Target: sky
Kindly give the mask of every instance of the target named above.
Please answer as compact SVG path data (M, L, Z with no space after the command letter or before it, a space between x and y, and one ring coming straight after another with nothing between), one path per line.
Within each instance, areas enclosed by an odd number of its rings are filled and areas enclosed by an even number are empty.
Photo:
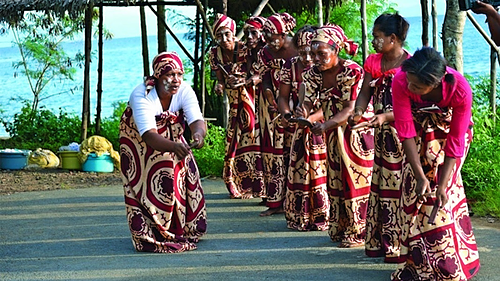
M133 37L140 36L140 22L139 7L104 7L104 26L113 33L114 38ZM420 16L420 1L416 0L389 0L397 5L397 8L402 16L407 17ZM148 35L156 35L156 17L149 7L145 7L147 23ZM196 11L195 6L171 6L166 7L172 9L181 14L194 19ZM438 13L440 15L444 15L445 11L445 0L436 0ZM10 45L13 39L8 36L0 36L0 45ZM172 28L175 21L167 16L167 24ZM174 29L180 32L185 32L176 26Z

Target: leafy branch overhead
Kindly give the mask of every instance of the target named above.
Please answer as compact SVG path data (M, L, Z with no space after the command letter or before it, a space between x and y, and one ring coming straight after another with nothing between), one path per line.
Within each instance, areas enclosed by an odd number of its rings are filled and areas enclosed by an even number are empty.
M74 20L67 14L61 17L49 12L31 12L25 14L24 20L10 25L10 29L14 38L14 45L18 47L21 55L21 60L13 63L13 67L16 71L13 76L17 77L21 74L26 77L29 88L32 94L31 109L36 111L41 101L51 97L65 93L71 93L82 88L78 85L66 85L66 82L73 81L78 67L83 67L84 55L80 52L73 54L67 54L63 48L62 43L69 40L74 40L85 28L83 14L78 19ZM94 21L98 18L97 9L93 14ZM46 88L50 85L53 85L55 89L50 91ZM109 39L112 35L106 31L105 37ZM23 99L18 96L13 99Z

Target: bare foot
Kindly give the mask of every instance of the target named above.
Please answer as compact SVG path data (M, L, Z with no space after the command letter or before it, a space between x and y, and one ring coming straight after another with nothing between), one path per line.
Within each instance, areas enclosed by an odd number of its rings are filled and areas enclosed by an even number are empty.
M259 216L263 217L266 216L270 216L274 214L284 213L284 211L282 207L277 207L279 208L269 208L265 211L261 212Z

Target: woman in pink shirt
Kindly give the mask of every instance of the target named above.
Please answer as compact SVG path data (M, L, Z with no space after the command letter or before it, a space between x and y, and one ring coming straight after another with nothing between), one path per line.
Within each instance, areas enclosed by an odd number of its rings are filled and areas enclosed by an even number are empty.
M392 275L392 280L466 280L472 278L478 271L480 266L477 248L470 221L460 170L467 153L472 137L471 109L472 105L472 91L465 78L457 71L447 66L444 58L432 48L424 47L403 63L401 70L394 78L392 86L395 126L406 156L402 171L401 196L401 204L398 218L402 228L401 241L401 257L403 261Z

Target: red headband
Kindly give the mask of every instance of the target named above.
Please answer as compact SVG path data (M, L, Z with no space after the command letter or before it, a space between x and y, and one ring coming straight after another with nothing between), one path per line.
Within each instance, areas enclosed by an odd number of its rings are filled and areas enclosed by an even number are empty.
M218 29L222 28L220 27L225 27L230 29L234 35L236 29L236 25L234 20L230 18L225 15L221 14L217 14L217 17L214 23L213 28L213 32L216 33Z
M245 21L245 25L244 28L247 28L251 26L256 28L260 30L261 29L262 29L266 20L265 18L258 16L254 17L251 17Z
M184 72L182 61L176 52L163 52L154 57L152 65L153 69L153 75L148 77L145 82L146 86L146 95L153 88L156 83L157 79L161 76L167 73L172 70L181 70L183 74Z
M296 21L292 16L287 13L283 13L279 14L275 14L267 18L266 22L264 24L264 32L274 34L286 34L293 30L294 29L296 25Z

